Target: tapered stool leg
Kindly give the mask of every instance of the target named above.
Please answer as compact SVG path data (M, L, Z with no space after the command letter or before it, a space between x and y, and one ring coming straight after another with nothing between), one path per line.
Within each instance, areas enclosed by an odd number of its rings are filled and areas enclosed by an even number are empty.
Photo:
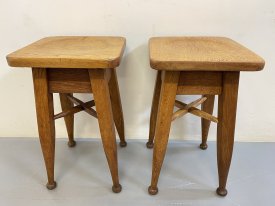
M95 103L98 119L100 130L103 146L107 159L111 174L113 182L113 186L112 188L113 192L117 193L121 191L121 186L119 183L118 172L117 153L115 133L114 126L113 116L112 111L110 97L108 84L107 71L98 69L90 69L89 72Z
M159 106L157 119L156 124L155 141L154 145L153 158L153 162L152 175L151 184L148 190L149 194L153 195L157 194L158 190L157 185L160 172L166 151L172 118L174 104L177 91L177 87L179 78L179 72L167 71L162 71L162 82L160 94Z
M55 145L55 132L54 117L53 98L53 94L49 93L48 87L47 74L47 70L43 68L33 68L32 72L33 72L34 91L35 97L37 117L38 128L40 141L44 159L47 172L48 182L47 187L50 191L56 187L56 183L54 180L54 167Z
M161 87L161 71L158 71L155 83L154 93L152 102L150 118L149 138L148 142L146 144L147 148L153 148L154 142L153 144L155 133L156 121L158 112L159 102L160 93Z
M207 141L209 130L209 126L210 128L211 121L207 120L208 119L201 118L202 134L202 143L200 144L200 148L204 150L207 149L208 145L207 146ZM214 103L215 99L215 95L204 95L207 99L202 105L202 111L206 112L212 115L213 113Z
M67 131L69 140L68 145L69 147L73 147L77 144L76 143L74 139L74 114L69 114L71 115L66 115L64 118ZM67 97L68 94L61 93L59 94L60 98L60 99L62 111L64 111L68 110L74 106L74 105ZM72 95L74 94L69 94Z
M109 83L109 87L111 103L112 107L113 115L114 120L120 140L120 145L121 147L125 147L127 146L127 142L125 141L125 137L124 122L123 113L120 96L119 88L117 79L116 70L114 69L110 69L109 72L111 73Z
M232 156L234 140L235 122L236 118L237 102L238 90L239 76L239 72L223 72L223 84L222 93L219 97L218 104L218 117L219 121L217 129L217 156L219 179L219 186L216 191L218 195L223 196L227 196L226 184Z

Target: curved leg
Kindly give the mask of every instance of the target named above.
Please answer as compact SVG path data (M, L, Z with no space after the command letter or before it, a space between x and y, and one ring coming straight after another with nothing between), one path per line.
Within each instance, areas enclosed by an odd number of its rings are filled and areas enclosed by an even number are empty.
M109 85L110 96L113 114L115 125L117 129L118 134L120 138L120 145L121 147L125 147L127 146L127 142L125 141L124 122L123 113L120 96L119 88L117 79L116 70L114 69L110 69L109 72L111 73L109 82L108 86Z
M149 135L149 139L147 143L146 144L147 148L153 148L153 144L155 133L156 122L157 116L158 111L159 101L161 86L161 71L158 71L155 83L154 93L151 107L150 122Z
M108 84L107 71L102 69L90 69L89 74L91 82L96 108L98 119L100 130L103 146L110 170L113 182L113 186L112 188L113 192L117 193L121 191L121 186L119 183L118 172L117 153L115 133L114 126L113 116L112 111L110 97Z
M218 117L219 121L217 129L217 156L219 179L219 186L217 190L217 194L221 196L227 196L226 184L232 156L234 140L235 123L237 106L238 87L239 77L239 72L223 72L223 88L222 93L219 97L218 106Z
M34 90L36 106L37 118L38 129L41 146L44 159L47 172L48 182L46 186L50 191L56 187L56 183L54 180L54 167L55 145L55 128L54 121L53 94L49 93L48 87L47 76L47 70L43 68L33 68L32 70L33 74Z
M76 143L74 139L74 114L72 114L64 117L66 127L68 135L69 140L68 145L69 147L73 147L77 144ZM61 105L62 111L63 111L67 110L73 107L75 105L70 101L68 100L67 96L68 94L61 93L59 94L60 98Z
M202 134L202 143L200 144L200 148L204 150L207 149L208 145L207 146L207 141L209 129L211 123L212 122L203 118L201 118ZM212 115L213 113L214 103L215 99L215 95L203 95L208 98L207 99L202 105L202 111L204 111Z
M166 151L168 140L171 123L176 95L178 82L179 78L179 72L167 71L162 71L163 82L161 88L158 115L156 123L155 143L154 147L153 156L153 162L152 175L151 184L148 190L149 194L153 195L157 194L158 190L157 185L160 172L163 162Z

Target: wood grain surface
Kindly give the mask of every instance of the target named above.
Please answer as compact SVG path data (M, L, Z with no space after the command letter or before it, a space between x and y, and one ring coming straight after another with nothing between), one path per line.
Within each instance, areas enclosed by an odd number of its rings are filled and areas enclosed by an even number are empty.
M235 124L236 120L237 104L238 92L239 80L240 72L225 72L223 75L223 91L221 95L219 95L218 104L218 116L219 122L217 128L217 158L218 166L219 182L219 186L217 190L217 194L221 196L226 196L227 194L226 186L233 150L234 142Z
M67 113L66 117L65 115L64 118L64 119L66 127L69 140L68 145L70 147L74 147L76 143L74 139L74 113ZM66 111L71 109L75 106L74 105L67 97L68 94L61 93L59 94L62 111ZM72 95L74 94L69 94Z
M177 94L191 95L212 94L221 94L222 90L222 72L216 72L218 71L213 72L201 71L181 71L180 74L180 78L178 87L177 92Z
M46 185L48 189L52 190L56 187L56 183L54 177L54 170L55 148L55 134L54 115L53 98L53 94L49 92L47 80L47 70L43 68L32 68L33 77L34 91L36 107L37 119L38 129L40 141L41 146L44 159L47 172L48 181L47 185Z
M125 135L124 122L123 113L120 95L118 82L117 78L116 69L109 69L110 79L108 84L110 96L114 122L120 139L120 145L121 147L125 147L127 144L125 140Z
M207 149L207 140L210 126L211 122L211 121L204 118L201 118L201 125L202 143L200 144L200 148L204 150ZM215 95L202 95L208 99L202 104L201 109L203 111L211 115L213 114L214 105L215 99Z
M98 116L98 120L103 146L109 167L111 174L113 182L113 186L112 188L113 192L117 193L121 191L122 187L119 183L118 170L117 150L116 143L116 138L114 126L114 122L112 109L109 88L108 83L108 79L107 70L101 70L89 70L89 74L91 81L91 85L93 88L94 93L93 94L96 106L97 116Z
M55 37L47 37L42 39L12 53L7 56L8 65L15 67L33 67L56 68L87 68L91 69L96 68L100 68L104 69L109 68L114 68L118 66L120 62L124 49L126 40L122 37L103 37L81 36L59 36Z
M228 38L222 37L154 37L149 40L150 60L151 67L158 70L170 70L203 71L255 71L263 69L265 63L263 59L248 49L236 42Z
M155 81L155 85L153 97L151 108L150 121L149 134L149 138L147 144L146 143L147 148L153 148L153 143L155 135L156 122L158 113L159 102L161 87L162 82L161 77L161 71L158 71L157 76Z
M92 92L91 85L88 72L88 69L69 69L53 68L49 68L48 70L47 68L48 80L49 88L50 92L55 93L90 93Z
M152 173L151 184L148 189L149 194L153 195L157 194L158 190L157 185L161 169L165 155L168 141L173 112L177 89L179 78L180 73L178 72L164 71L166 72L162 72L162 80L158 110L157 120L156 121L155 136L154 145L153 158Z

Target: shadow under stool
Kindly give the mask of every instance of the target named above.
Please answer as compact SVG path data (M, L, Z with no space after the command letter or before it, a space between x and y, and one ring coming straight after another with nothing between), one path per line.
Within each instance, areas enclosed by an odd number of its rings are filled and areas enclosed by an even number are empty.
M76 37L47 37L8 55L7 60L10 66L17 67L32 67L35 99L36 105L37 119L40 141L46 167L48 179L47 188L51 190L57 186L54 177L55 135L55 127L54 120L59 118L64 117L69 139L68 145L71 147L75 146L74 135L74 114L78 112L83 111L98 119L103 146L107 159L113 182L112 190L116 193L121 192L121 186L119 183L116 142L114 122L120 138L120 146L125 147L126 143L124 135L124 122L119 90L115 68L119 66L125 46L125 39L122 37ZM62 110L60 114L54 114L53 99L53 93L59 93ZM94 100L85 103L73 96L73 93L93 93ZM96 109L92 109L95 105Z
M156 80L151 112L150 120L149 141L146 143L148 148L154 148L151 184L147 191L152 195L157 194L158 190L157 185L167 146L171 123L174 120L188 113L198 116L202 119L202 142L200 146L201 149L206 149L208 132L211 121L217 123L217 156L219 180L219 186L216 191L219 196L227 196L226 184L232 156L236 114L238 90L240 71L257 71L263 69L264 65L264 60L251 51L234 41L230 39L222 37L155 37L150 39L149 43L150 57L150 66L158 71ZM188 104L176 100L176 95L202 95L201 98ZM213 116L212 117L215 95L218 95L218 118ZM202 104L202 110L195 108ZM179 109L173 113L174 106Z

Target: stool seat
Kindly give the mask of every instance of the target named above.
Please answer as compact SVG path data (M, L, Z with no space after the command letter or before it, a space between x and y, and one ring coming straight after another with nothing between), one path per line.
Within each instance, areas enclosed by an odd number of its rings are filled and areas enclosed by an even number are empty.
M8 65L15 67L32 67L55 68L86 68L90 69L99 68L101 69L114 68L118 66L121 60L126 40L122 37L110 37L78 36L59 36L55 37L48 37L44 38L10 54L7 57Z
M154 37L149 40L150 60L150 64L152 68L157 70L188 71L255 71L262 70L265 63L263 59L248 49L234 41L228 38L222 37Z

